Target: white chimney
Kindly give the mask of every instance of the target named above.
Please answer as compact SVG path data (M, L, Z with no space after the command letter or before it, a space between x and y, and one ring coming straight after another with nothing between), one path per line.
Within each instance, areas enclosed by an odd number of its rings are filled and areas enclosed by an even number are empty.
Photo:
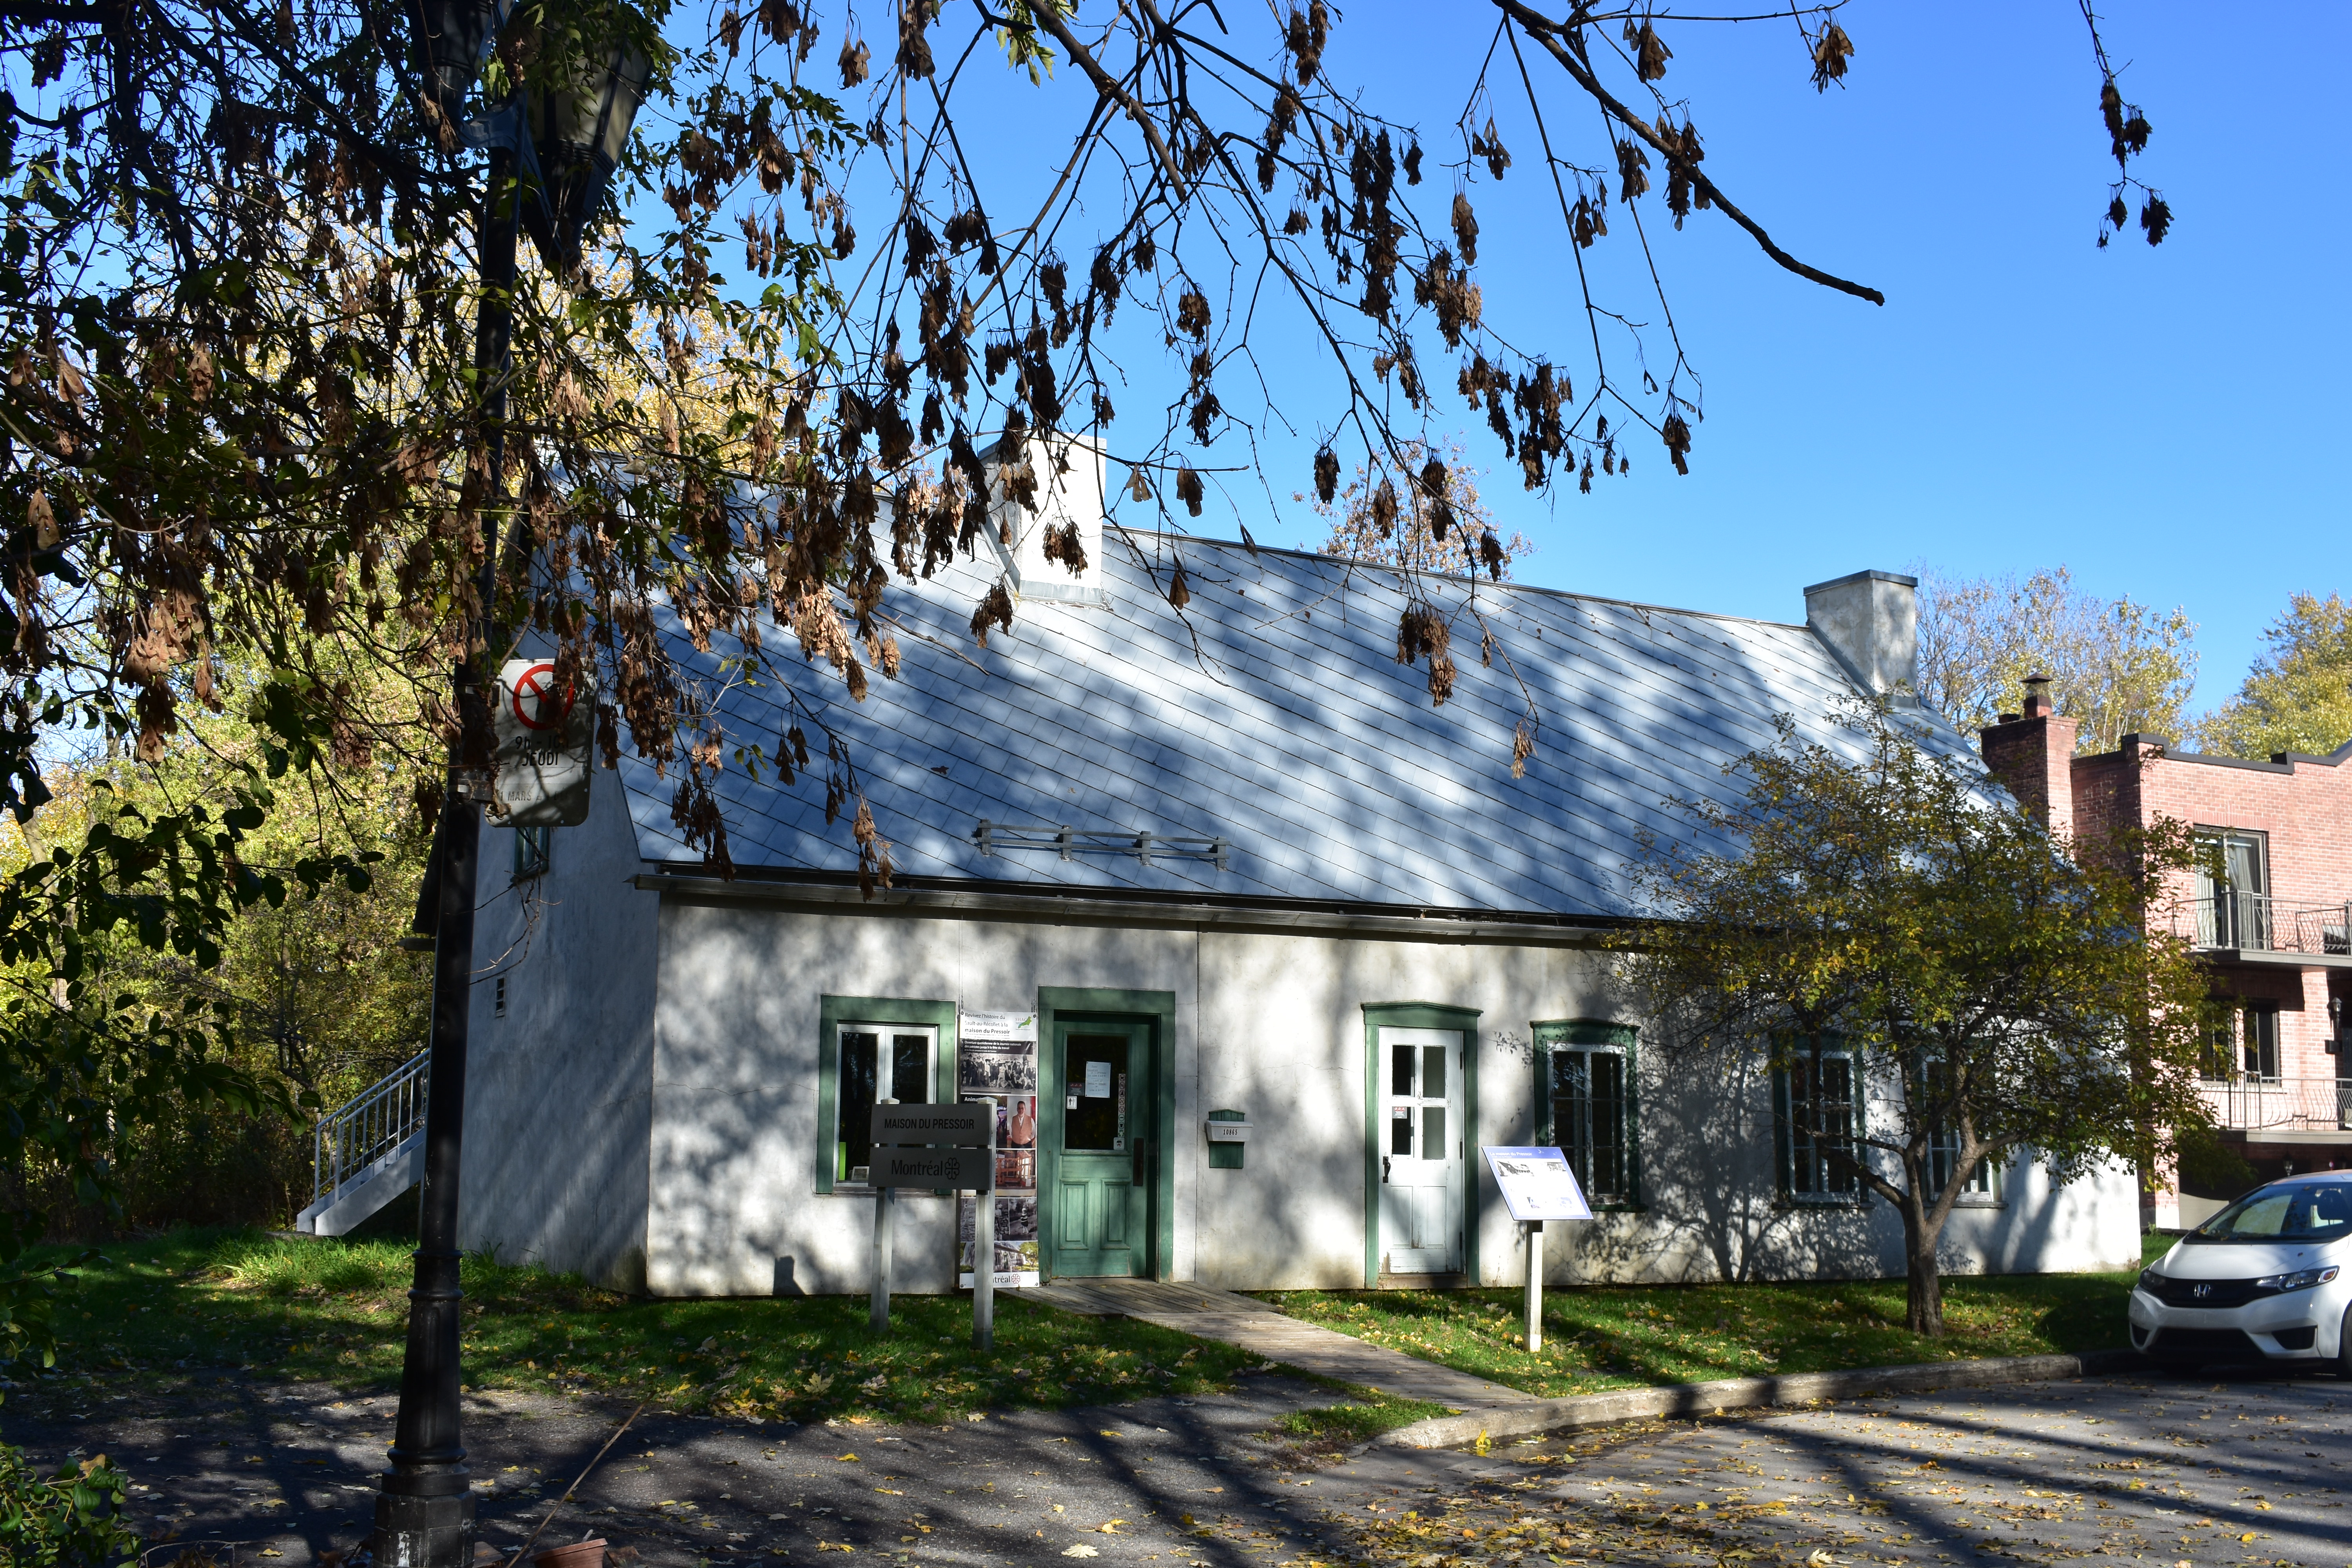
M1889 699L1897 708L1917 706L1917 615L1916 578L1872 569L1804 589L1808 626L1850 675L1869 695Z
M1034 509L1005 495L1003 476L1009 447L1002 440L986 455L991 484L991 542L1003 562L1012 589L1018 597L1108 607L1102 559L1105 509L1105 458L1101 447L1083 437L1056 435L1050 443L1033 435L1024 440L1019 458L1034 482ZM1084 569L1073 574L1066 560L1048 557L1048 533L1066 542L1073 534L1085 561Z

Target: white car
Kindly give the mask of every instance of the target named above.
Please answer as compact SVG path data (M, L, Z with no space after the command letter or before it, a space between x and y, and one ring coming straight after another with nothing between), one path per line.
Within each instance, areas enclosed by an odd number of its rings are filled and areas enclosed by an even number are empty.
M2285 1366L2332 1367L2339 1376L2352 1380L2352 1172L2328 1172L2292 1177L2256 1188L2185 1236L2154 1266L2143 1270L2128 1306L2131 1343L2160 1365L2186 1370L2202 1363L2266 1363Z

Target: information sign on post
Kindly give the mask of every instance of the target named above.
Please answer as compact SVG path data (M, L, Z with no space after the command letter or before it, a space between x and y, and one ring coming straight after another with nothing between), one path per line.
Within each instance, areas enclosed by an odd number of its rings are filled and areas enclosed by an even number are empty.
M870 1125L871 1152L867 1178L876 1190L874 1278L870 1325L876 1331L887 1331L892 1265L892 1217L898 1188L975 1192L985 1224L994 1185L996 1116L993 1106L958 1104L902 1104L885 1102L874 1108ZM977 1348L989 1350L992 1343L992 1279L974 1288L974 1338Z
M1527 1255L1525 1343L1531 1353L1541 1350L1541 1288L1543 1266L1543 1224L1549 1220L1591 1220L1592 1213L1563 1151L1555 1147L1486 1147L1483 1151L1510 1215L1522 1226Z
M496 747L495 806L512 826L578 826L587 820L595 707L590 694L559 683L555 662L543 659L512 659L503 664L492 718Z

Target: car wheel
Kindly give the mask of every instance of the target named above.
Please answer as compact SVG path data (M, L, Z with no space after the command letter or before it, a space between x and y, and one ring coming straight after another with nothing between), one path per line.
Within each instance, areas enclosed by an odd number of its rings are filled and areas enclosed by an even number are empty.
M2352 1306L2347 1306L2345 1319L2339 1329L2339 1348L2336 1364L2336 1376L2347 1381L2352 1381Z

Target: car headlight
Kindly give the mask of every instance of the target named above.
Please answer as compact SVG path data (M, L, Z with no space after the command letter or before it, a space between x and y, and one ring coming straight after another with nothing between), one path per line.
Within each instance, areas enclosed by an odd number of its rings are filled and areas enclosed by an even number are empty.
M2312 1288L2334 1280L2341 1271L2336 1267L2326 1267L2278 1274L2261 1278L2252 1282L2256 1291L2273 1293L2286 1293Z
M2153 1268L2145 1268L2138 1277L2138 1284L2152 1294L2160 1294L2165 1277L2161 1275Z

